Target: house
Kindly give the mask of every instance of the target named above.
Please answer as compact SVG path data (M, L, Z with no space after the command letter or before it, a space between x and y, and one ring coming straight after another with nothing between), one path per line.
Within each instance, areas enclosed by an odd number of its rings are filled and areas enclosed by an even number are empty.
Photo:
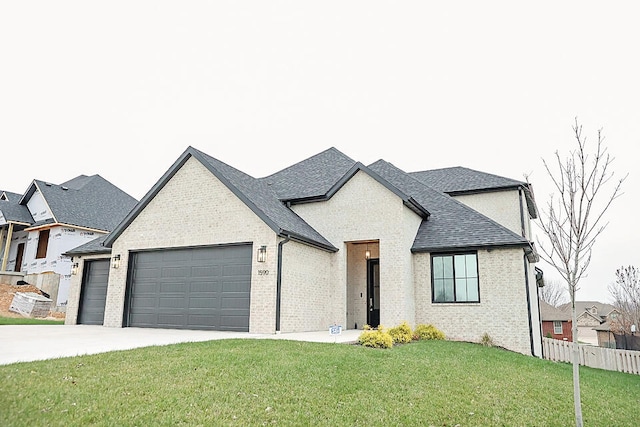
M578 341L584 343L595 345L600 345L598 336L601 335L602 343L610 341L606 337L608 329L602 326L605 322L614 321L619 313L612 305L595 301L575 301L578 335ZM565 303L559 307L571 315L571 303Z
M551 305L542 300L539 301L540 309L540 313L542 324L542 332L543 336L550 338L572 342L573 340L571 315L572 314Z
M498 345L524 354L542 355L535 263L538 258L530 237L530 220L538 215L531 187L526 183L464 168L454 168L408 173L381 159L366 167L333 147L264 178L253 177L189 146L121 223L101 242L92 242L67 252L78 265L78 274L73 275L66 323L96 323L111 327L187 328L276 333L322 330L336 324L351 329L382 325L432 323L453 339L477 342L487 332Z
M58 185L34 179L23 194L0 191L0 274L2 281L15 284L21 279L46 291L62 310L66 306L72 267L71 259L62 254L66 251L111 231L135 205L137 201L99 175L88 176L82 175Z

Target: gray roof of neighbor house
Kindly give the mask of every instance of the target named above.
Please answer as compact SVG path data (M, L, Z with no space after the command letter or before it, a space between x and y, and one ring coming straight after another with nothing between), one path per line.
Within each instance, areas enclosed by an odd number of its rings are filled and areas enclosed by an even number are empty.
M0 211L7 222L15 222L24 224L29 225L33 223L34 221L27 207L19 204L14 200L0 200Z
M542 300L539 300L540 312L542 321L571 321L571 314L559 308L553 306L549 304Z
M334 245L290 209L291 204L328 200L359 171L364 172L398 196L406 206L422 217L423 221L413 244L412 251L446 251L477 248L504 247L516 247L531 248L531 244L524 238L440 191L430 187L415 177L382 160L367 167L353 160L333 147L266 177L256 179L192 147L188 147L185 151L106 240L105 245L110 246L191 156L198 160L279 235L285 235L330 251L338 251Z
M104 242L108 236L108 234L104 234L84 244L74 248L62 254L68 256L96 254L108 254L111 252L111 248L104 246Z
M193 157L198 160L279 235L286 236L332 251L337 251L337 248L290 209L281 202L271 187L267 182L252 177L192 147L188 148L165 174L143 198L138 205L111 234L104 243L109 247L120 234L135 218L189 158Z
M493 191L515 189L520 188L524 189L528 209L532 218L537 218L537 209L533 193L532 186L528 183L458 166L446 168L414 172L408 173L413 177L437 190L451 195L470 194L488 191Z
M81 175L59 185L35 179L19 203L24 206L38 188L51 210L55 220L46 220L33 224L37 226L52 223L59 223L99 230L110 231L115 228L137 203L135 199L99 175L86 176Z
M415 238L412 250L416 252L422 251L426 252L473 248L501 246L514 246L527 247L531 245L526 239L447 195L433 189L386 161L380 160L368 167L384 178L402 191L412 195L421 205L426 206L431 214L429 218L423 221Z
M6 200L17 203L19 201L22 196L21 194L7 191L0 190L0 201L5 200Z
M596 301L575 301L576 312L578 316L582 314L585 311L592 315L591 308L595 306L597 312L596 315L603 318L610 314L610 313L616 309L613 305ZM567 311L571 311L571 303L567 303L560 306L560 308Z

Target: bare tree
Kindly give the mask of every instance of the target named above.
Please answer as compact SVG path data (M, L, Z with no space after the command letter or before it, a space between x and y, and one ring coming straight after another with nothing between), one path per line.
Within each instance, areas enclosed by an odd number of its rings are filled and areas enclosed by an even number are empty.
M556 280L545 280L545 283L543 287L539 288L539 295L540 299L553 306L557 307L568 302L569 298L566 286L565 288L560 281Z
M616 281L609 285L608 289L613 302L613 306L620 312L611 326L618 332L627 334L632 332L631 326L634 325L638 328L640 327L640 269L633 266L619 268L616 272Z
M605 229L604 215L614 200L621 195L621 187L626 176L616 182L611 182L614 174L610 170L613 161L603 144L604 138L600 129L597 133L597 142L593 154L587 151L587 138L582 136L582 127L576 119L572 127L577 146L564 160L556 150L555 157L555 169L543 159L544 166L551 179L557 193L557 198L552 194L546 208L541 211L540 226L548 239L547 244L539 241L541 249L541 257L557 270L566 284L572 308L574 405L576 426L583 426L580 392L579 369L579 353L575 298L581 280L586 274L597 238Z

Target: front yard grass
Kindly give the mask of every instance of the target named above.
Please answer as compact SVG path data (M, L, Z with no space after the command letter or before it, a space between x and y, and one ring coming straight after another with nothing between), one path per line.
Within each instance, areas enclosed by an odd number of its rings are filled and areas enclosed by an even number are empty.
M474 344L443 341L423 341L381 350L352 345L245 339L183 344L0 366L0 426L137 425L231 425L396 426L400 425L475 426L568 426L574 424L571 368L569 364L551 362ZM585 425L628 426L637 425L637 409L640 404L640 376L581 367L582 402Z
M64 320L54 320L33 318L17 317L4 317L0 316L0 325L44 325L48 324L53 325L60 325L64 324Z

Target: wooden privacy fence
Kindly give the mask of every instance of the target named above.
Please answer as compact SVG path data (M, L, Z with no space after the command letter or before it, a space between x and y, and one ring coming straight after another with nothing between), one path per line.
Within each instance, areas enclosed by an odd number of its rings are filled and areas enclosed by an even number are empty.
M640 351L620 350L589 345L579 345L579 361L580 365L603 369L635 374L640 374ZM545 359L555 361L572 363L573 357L573 343L549 338L543 338L543 350Z

